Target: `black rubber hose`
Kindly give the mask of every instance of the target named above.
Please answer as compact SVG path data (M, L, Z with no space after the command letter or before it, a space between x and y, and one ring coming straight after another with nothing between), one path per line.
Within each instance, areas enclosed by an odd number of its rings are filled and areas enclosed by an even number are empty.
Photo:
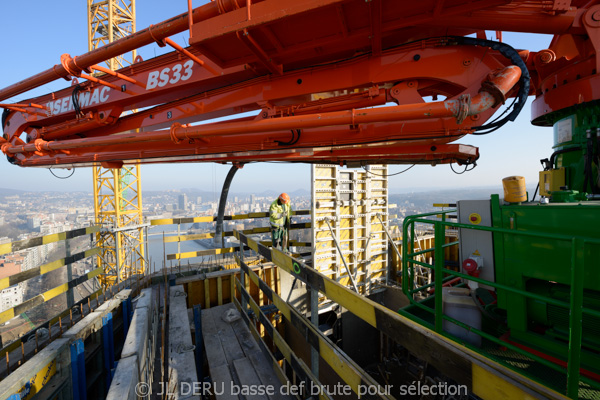
M74 87L72 94L72 103L77 117L79 117L83 116L83 112L81 110L79 101L79 97L78 95L81 89L81 87L79 84Z
M485 134L490 132L477 132L488 129L496 129L505 124L506 122L515 120L523 108L529 95L530 87L530 75L525 63L515 49L509 45L505 43L498 42L482 39L463 37L451 37L457 44L478 46L482 46L490 48L499 52L505 57L509 59L512 63L520 68L521 72L521 77L519 81L519 92L517 96L517 100L512 111L505 117L499 121L484 125L475 128L475 134Z
M581 150L580 148L565 148L563 149L558 150L554 152L553 152L550 158L550 164L551 168L555 168L554 163L556 156L572 151Z
M11 111L8 109L4 109L3 113L2 114L2 128L4 132L4 130L6 125L6 121ZM6 156L9 163L15 165L17 164L16 159L7 155L8 156ZM7 139L6 135L4 138Z
M217 246L224 247L224 238L222 237L223 229L223 222L227 198L231 183L235 174L240 167L235 165L233 165L230 169L225 179L220 198L217 218L215 232L215 236L212 242Z

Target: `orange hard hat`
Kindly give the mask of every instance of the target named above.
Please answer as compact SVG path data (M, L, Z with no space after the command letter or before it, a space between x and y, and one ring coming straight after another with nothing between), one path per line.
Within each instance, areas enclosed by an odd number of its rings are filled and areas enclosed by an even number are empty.
M290 198L288 194L287 193L283 193L279 195L279 200L284 204L286 204L290 202Z

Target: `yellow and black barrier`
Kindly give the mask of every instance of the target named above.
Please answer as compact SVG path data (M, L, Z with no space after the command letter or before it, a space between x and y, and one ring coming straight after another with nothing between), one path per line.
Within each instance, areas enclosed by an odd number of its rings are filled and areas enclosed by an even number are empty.
M67 292L80 284L93 278L99 275L103 272L103 268L98 268L81 276L38 295L0 313L0 323L3 323L29 310L54 298L59 295Z
M258 305L242 285L239 279L235 277L235 284L243 299L251 308L257 319L263 326L268 335L272 338L273 342L282 354L299 378L306 383L306 387L322 387L317 377L314 376L304 361L297 357L289 345L264 314ZM327 400L333 400L326 391L319 391L318 399ZM234 302L242 315L247 313L242 309L237 299L234 298ZM249 318L246 314L245 319Z
M204 233L202 234L181 235L177 236L165 236L164 241L166 243L205 239L214 238L215 233ZM268 233L271 231L270 227L258 227L256 228L248 229L240 231L244 234L251 234ZM307 223L295 223L290 225L290 230L305 229L311 228L311 223L309 222ZM222 233L222 237L234 237L234 231L226 231Z
M303 336L307 343L309 343L318 351L320 356L353 391L363 398L365 393L361 393L361 388L369 387L373 388L381 386L328 338L311 324L308 320L292 307L276 293L253 271L236 256L237 263L250 279L278 309L283 315L286 320ZM382 387L377 393L377 398L390 399L390 397L385 395L386 390Z
M289 383L288 379L279 362L274 356L270 348L268 348L264 341L262 336L258 331L256 325L250 318L246 312L242 312L241 305L237 299L233 297L233 303L237 308L245 323L249 329L255 340L258 343L260 350L270 363L278 378L281 384L286 385Z
M89 234L95 233L100 231L100 226L98 225L87 227L69 231L42 236L24 240L6 243L0 245L0 255L2 255L23 250L29 248L65 240Z
M0 389L0 399L13 398L26 399L44 397L61 398L65 397L72 398L72 393L79 393L75 390L72 391L70 387L76 387L78 382L72 373L81 367L74 362L69 362L72 349L79 343L80 354L88 354L84 349L83 341L103 326L103 317L121 307L122 302L130 297L131 289L124 289L115 295L116 301L109 302L94 313L92 318L81 318L78 324L73 325L64 332L62 328L49 340L45 346L36 344L35 350L31 349L31 357L25 358L25 352L23 347L22 359L14 362L16 370L6 369L9 375L3 379ZM85 381L85 377L80 375L79 382ZM102 366L95 370L101 372ZM108 344L100 344L100 348ZM6 354L7 364L9 360ZM58 379L52 378L58 375Z
M291 257L277 249L271 249L236 231L236 237L244 244L291 275L320 292L407 349L411 353L435 367L443 374L461 384L466 385L468 391L482 398L505 398L508 392L511 398L528 398L528 393L533 392L539 395L552 398L561 397L558 393L520 374L490 360L462 345L452 341L345 287L302 262Z
M292 247L312 247L312 242L305 242L293 240L289 240L288 246ZM272 245L272 241L260 241L261 244L268 247Z
M91 249L48 263L38 267L29 269L25 271L0 279L0 290L1 290L25 281L32 278L46 274L62 267L83 259L99 254L100 250L99 246Z
M193 252L189 252L170 254L167 255L167 260L176 260L180 259L197 257L213 255L218 255L234 253L240 251L240 246L235 246L237 247L233 247L210 249ZM250 248L244 245L244 250L248 250Z
M434 202L433 207L439 207L446 208L451 207L449 208L454 208L458 205L455 203L435 203Z
M181 218L163 219L159 219L151 220L150 224L154 226L157 225L174 225L191 223L214 222L217 220L217 216L206 216L202 217L191 217ZM240 214L236 215L224 216L224 221L250 219L265 218L269 217L269 212L256 212L258 213ZM306 215L310 215L310 210L299 210L295 211L292 211L292 216Z
M190 258L207 256L228 254L235 253L240 251L240 246L232 246L234 247L219 248L203 250L192 252L179 253L167 254L167 260L176 260ZM309 247L312 245L310 242L306 242L290 241L289 246L305 247ZM292 255L295 257L300 257L310 255L310 253L296 253ZM261 241L260 243L268 247L272 242L268 241ZM248 246L244 246L244 250L250 249Z
M7 353L10 353L22 347L22 343L27 343L29 338L40 328L44 328L48 329L52 326L56 324L62 319L70 315L71 308L68 308L36 326L21 337L11 342L0 349L0 359L5 358ZM131 286L135 282L132 276L126 280L113 287L114 292L104 292L105 300L112 298L123 289ZM103 294L103 289L98 289L98 290L85 297L73 305L73 307L80 307L87 304L93 300L96 300L97 305L101 294ZM56 336L52 334L53 338L48 339L52 339Z

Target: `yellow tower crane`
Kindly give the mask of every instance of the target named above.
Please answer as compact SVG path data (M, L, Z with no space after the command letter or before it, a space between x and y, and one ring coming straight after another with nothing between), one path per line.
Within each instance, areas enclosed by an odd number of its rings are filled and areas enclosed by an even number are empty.
M98 246L102 249L97 262L105 269L100 281L105 287L122 281L136 274L143 274L145 270L142 197L140 173L140 165L112 169L104 168L100 164L93 166L95 222L104 228L97 234ZM88 0L88 49L92 50L135 32L135 0ZM135 51L111 59L106 62L108 68L114 71L131 64L135 61L136 55Z

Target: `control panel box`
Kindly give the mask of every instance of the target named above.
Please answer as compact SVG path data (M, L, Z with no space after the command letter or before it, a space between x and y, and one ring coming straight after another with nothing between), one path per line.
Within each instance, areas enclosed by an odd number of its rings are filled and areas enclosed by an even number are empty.
M491 232L464 228L463 228L459 228L459 251L461 271L466 274L469 273L463 266L477 264L478 268L477 273L480 278L495 282L493 236ZM458 212L458 223L479 227L483 226L492 227L491 206L490 200L465 200L457 202ZM484 284L479 286L492 290L494 289Z

